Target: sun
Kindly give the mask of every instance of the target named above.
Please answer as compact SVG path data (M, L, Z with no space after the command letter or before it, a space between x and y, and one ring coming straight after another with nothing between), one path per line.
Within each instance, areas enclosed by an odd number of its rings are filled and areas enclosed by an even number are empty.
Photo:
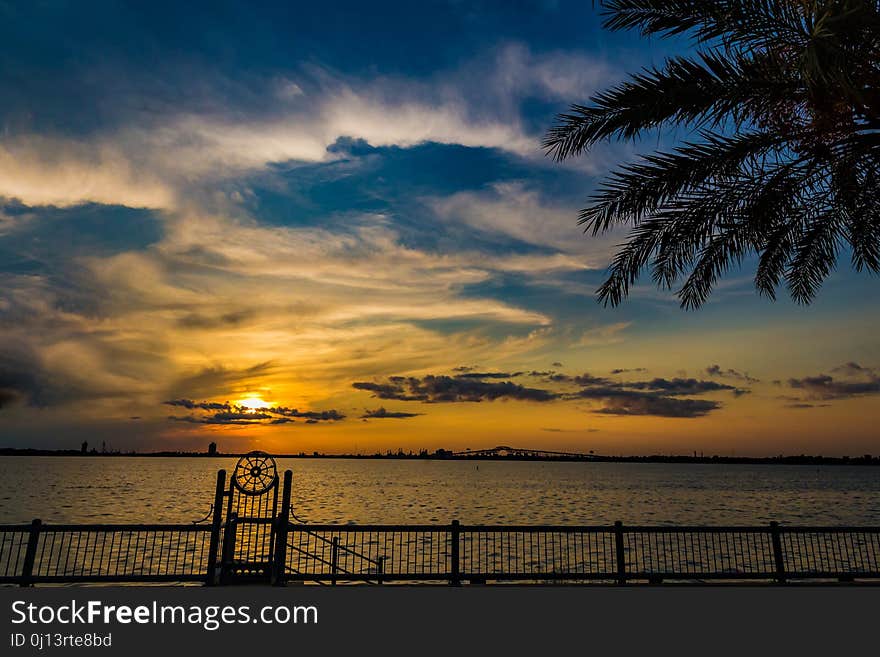
M249 410L254 410L270 408L271 404L259 397L249 397L237 400L237 405Z

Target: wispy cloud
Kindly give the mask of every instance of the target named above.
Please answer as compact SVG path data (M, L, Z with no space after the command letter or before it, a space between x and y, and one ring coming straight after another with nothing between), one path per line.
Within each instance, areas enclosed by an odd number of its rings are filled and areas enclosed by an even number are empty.
M524 45L508 44L480 56L467 67L440 72L429 81L387 76L358 79L315 65L304 66L290 78L274 78L245 94L263 100L240 108L230 90L242 92L241 88L212 75L214 87L203 85L199 112L167 104L152 116L139 111L116 119L113 126L81 136L52 136L18 131L6 136L0 150L0 196L16 198L29 205L70 205L92 202L167 209L179 206L191 188L265 169L268 164L286 162L327 162L341 156L328 148L344 137L361 139L374 146L408 147L428 142L497 149L525 157L541 158L540 135L524 126L520 105L525 98L568 99L591 91L609 72L603 63L586 56L563 53L532 54Z
M495 183L488 190L459 192L447 197L428 199L429 204L440 219L448 223L456 223L466 226L472 231L497 239L513 240L538 247L552 249L572 259L576 257L581 269L603 269L607 264L615 243L620 238L585 238L576 224L577 207L560 205L544 200L536 189L529 188L522 182Z

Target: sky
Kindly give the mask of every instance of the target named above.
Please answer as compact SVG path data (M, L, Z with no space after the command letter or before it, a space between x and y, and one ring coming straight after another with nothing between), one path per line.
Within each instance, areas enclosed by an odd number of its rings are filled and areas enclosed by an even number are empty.
M513 447L613 454L859 454L880 452L880 341L877 336L880 290L875 279L852 271L845 256L810 307L756 296L748 263L729 274L702 310L682 311L674 294L642 281L619 308L598 305L594 293L625 230L598 237L581 234L576 213L610 169L669 142L671 135L646 136L640 143L602 144L583 157L560 164L545 156L540 141L558 112L690 45L603 31L594 7L586 2L262 3L4 2L0 2L0 446L78 449L82 441L116 450L204 450L214 440L221 450L334 453Z

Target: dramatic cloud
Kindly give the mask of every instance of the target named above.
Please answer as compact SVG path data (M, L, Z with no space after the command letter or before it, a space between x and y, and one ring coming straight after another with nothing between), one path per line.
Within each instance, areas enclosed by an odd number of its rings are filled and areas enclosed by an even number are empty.
M224 365L215 365L199 368L193 372L182 375L173 380L170 386L172 395L177 394L185 394L205 397L223 393L247 385L251 382L263 380L277 372L278 364L269 361L242 367L232 367ZM195 403L187 399L178 399L176 405L185 406L184 402ZM207 407L202 410L213 410Z
M224 425L254 425L261 424L263 420L270 419L271 416L256 413L252 414L223 412L205 416L168 416L169 420L193 424Z
M863 366L853 361L851 361L840 366L833 368L831 372L839 373L849 377L860 377L877 378L877 369Z
M0 408L18 402L24 401L38 406L44 387L39 378L38 367L33 354L26 355L18 353L0 353Z
M167 209L179 207L189 188L249 174L275 162L327 162L345 156L331 148L342 138L361 140L375 147L409 147L429 142L499 150L541 161L540 129L525 125L520 104L528 96L557 101L590 94L609 71L601 61L574 53L533 53L524 45L510 44L487 52L460 69L443 71L429 81L384 75L360 80L316 65L301 68L296 79L282 78L254 82L245 90L213 75L202 75L193 107L172 103L153 105L154 98L125 99L113 124L86 136L52 136L22 132L7 134L0 149L0 195L18 199L29 205L69 206L89 202ZM122 112L131 105L151 107L151 112L135 111L128 117ZM252 101L244 108L240 96Z
M110 436L126 449L203 447L227 428L243 427L223 448L285 449L291 436L284 426L321 425L296 434L298 448L333 452L423 440L458 449L494 433L577 444L576 431L544 433L541 428L613 425L608 440L640 450L672 435L656 422L611 420L612 415L696 418L727 404L760 407L743 396L755 380L743 372L710 365L706 381L674 371L700 372L711 358L731 358L728 312L694 323L639 285L622 309L601 309L592 301L619 235L583 236L576 217L599 173L618 163L632 145L605 145L563 164L545 157L540 142L554 113L574 100L588 98L632 58L620 50L562 35L557 26L584 18L546 3L519 12L443 5L434 31L416 29L407 14L337 29L315 49L311 34L321 14L297 7L300 21L274 20L273 10L221 12L210 39L192 39L186 22L205 18L183 11L172 32L148 35L149 57L135 51L152 20L127 22L112 10L96 22L75 9L73 17L120 39L79 38L77 58L66 52L76 21L58 20L61 3L34 3L34 16L21 22L47 33L7 42L0 168L0 436L14 445L65 447ZM795 403L872 386L872 372L855 362L830 371L831 381L803 380ZM769 429L730 438L739 428L720 421L709 428L723 440L761 440ZM762 333L751 363L776 339ZM512 400L504 410L473 403ZM694 440L683 430L669 446ZM462 39L447 39L452 25L459 26ZM509 42L512 34L535 40L529 44Z
M19 400L19 394L14 389L6 388L0 388L0 410L5 406L15 402Z
M275 425L295 422L294 418L304 418L308 424L324 421L338 421L344 419L345 415L336 410L314 411L301 411L297 409L280 406L263 408L254 408L228 402L211 402L207 401L197 402L191 399L184 398L165 401L161 403L171 406L181 407L191 410L208 411L205 415L175 416L168 416L170 420L199 424L245 424L249 425L266 423Z
M609 379L602 377L598 377L591 375L588 373L584 373L584 374L573 377L570 380L579 385L586 386L591 386L598 385L602 386L607 385L614 385Z
M389 411L382 407L372 410L367 409L360 417L364 419L405 419L415 417L423 414L398 411Z
M681 397L717 392L732 392L736 397L748 391L712 381L681 378L655 378L649 381L619 382L586 374L568 379L584 387L579 391L569 394L568 398L593 399L602 401L604 405L593 412L610 415L648 415L675 418L692 418L701 417L721 407L721 403L713 400L697 399L682 399Z
M627 387L640 390L647 390L660 391L669 395L692 395L718 391L733 391L737 389L733 386L706 380L699 380L692 378L677 378L671 379L655 378L649 381L625 383Z
M559 395L547 390L525 387L508 381L502 382L492 382L441 375L429 375L422 377L390 377L385 382L356 382L351 385L356 389L372 392L376 398L406 401L418 401L431 403L468 402L477 402L499 400L518 400L544 402L556 399Z
M618 394L606 398L606 405L594 412L602 414L619 415L646 415L676 418L694 418L704 416L721 406L720 402L697 399L682 399L644 394L640 395L632 392Z
M455 374L456 378L465 379L508 379L518 377L523 375L523 372L476 372L468 371L463 373Z
M296 417L316 421L338 421L344 419L346 416L336 410L318 411L302 411L285 407L273 407L265 409L265 412L292 418Z
M707 367L705 371L709 375L724 378L728 378L740 380L750 383L755 383L759 382L759 379L753 378L747 373L732 369L723 369L718 364L714 364Z
M577 391L528 388L508 381L502 382L482 380L495 378L496 373L481 373L469 371L452 376L440 375L429 375L422 377L393 376L381 381L352 383L355 389L371 392L376 398L434 403L441 402L477 402L486 400L505 399L532 401L570 400L586 399L601 402L602 406L592 412L609 415L651 415L660 417L683 418L701 417L721 407L721 403L713 400L681 398L708 393L730 392L737 396L749 392L726 384L705 380L678 378L656 378L649 381L620 382L586 373L574 376L560 373L531 371L528 375L544 378L547 382L560 384L564 387L579 386ZM465 368L460 367L453 370L460 372ZM520 375L525 373L517 372L510 375Z
M227 410L231 408L230 402L196 402L190 399L175 399L162 402L167 405L184 407L190 410L198 409L205 410Z
M850 362L833 370L842 374L842 378L826 374L821 374L799 378L789 378L788 384L792 389L803 390L809 400L824 400L841 399L880 393L880 376L875 369L862 366L854 362Z

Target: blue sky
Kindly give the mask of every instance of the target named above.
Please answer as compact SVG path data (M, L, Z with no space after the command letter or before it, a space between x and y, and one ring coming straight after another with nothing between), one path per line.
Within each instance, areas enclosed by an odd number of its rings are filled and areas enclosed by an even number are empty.
M580 159L557 165L543 155L539 141L557 113L686 45L603 31L592 3L323 3L84 3L0 1L0 119L0 443L17 446L70 446L84 438L108 440L120 448L201 447L210 437L226 448L261 446L287 451L377 446L411 448L492 444L495 434L513 435L520 444L621 453L662 451L865 452L877 443L871 426L880 350L874 335L878 292L875 280L849 272L846 260L811 308L757 298L749 282L749 263L730 275L704 310L686 314L672 294L641 284L621 308L603 309L593 298L610 256L626 232L589 239L576 226L576 214L600 177L622 162L683 135L650 135L637 144L606 144ZM487 387L496 377L483 377L476 399L445 398L424 377L461 377L467 372L507 374L512 385L551 392L550 397ZM648 382L692 379L727 384L686 395ZM419 394L370 390L397 375L419 380ZM565 388L587 373L607 380L588 391ZM289 411L247 416L244 403Z

